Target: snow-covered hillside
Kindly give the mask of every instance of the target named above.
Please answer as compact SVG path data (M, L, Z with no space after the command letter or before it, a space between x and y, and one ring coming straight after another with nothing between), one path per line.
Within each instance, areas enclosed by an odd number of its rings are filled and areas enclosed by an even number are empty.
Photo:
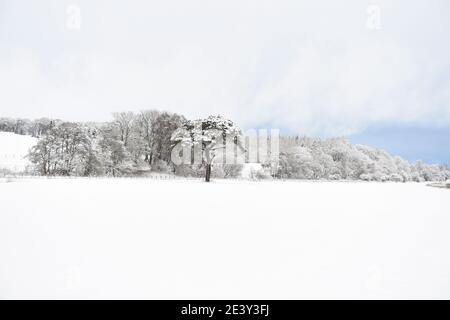
M193 180L107 179L18 179L10 183L0 183L0 298L202 298L206 299L355 298L450 298L450 190L433 188L420 183L313 182L278 181L262 182L216 180L209 184Z
M0 169L6 169L17 172L24 170L29 163L25 157L28 153L29 149L37 143L38 139L34 138L30 136L20 135L8 132L0 132Z

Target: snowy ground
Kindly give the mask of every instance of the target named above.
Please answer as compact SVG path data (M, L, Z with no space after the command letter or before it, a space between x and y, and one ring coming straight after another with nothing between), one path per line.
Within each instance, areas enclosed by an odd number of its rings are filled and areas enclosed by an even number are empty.
M19 179L9 183L0 183L0 298L232 298L236 299L349 298L450 298L450 191L414 183L284 182L216 181L209 184L193 180L113 179Z
M18 135L13 133L5 132L0 132L0 169L6 169L17 172L19 171L23 171L30 162L25 158L28 153L29 149L37 143L38 139L30 136Z

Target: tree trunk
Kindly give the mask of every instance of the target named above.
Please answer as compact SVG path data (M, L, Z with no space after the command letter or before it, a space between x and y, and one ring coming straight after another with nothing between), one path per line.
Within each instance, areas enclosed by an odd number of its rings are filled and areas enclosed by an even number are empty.
M205 180L206 182L210 182L211 170L211 164L206 164L206 171Z
M205 148L206 165L206 171L205 180L206 182L210 182L211 170L211 164L212 160L211 159L210 149L210 145L206 145Z

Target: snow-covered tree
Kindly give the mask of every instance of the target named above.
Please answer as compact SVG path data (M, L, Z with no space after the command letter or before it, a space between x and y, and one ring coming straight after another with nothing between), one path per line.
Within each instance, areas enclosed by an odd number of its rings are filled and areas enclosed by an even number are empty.
M134 122L132 136L135 141L134 145L144 156L144 160L148 165L152 166L152 170L159 167L162 161L170 164L171 144L170 138L173 132L178 128L179 128L185 119L183 116L166 112L162 112L155 110L144 110L137 116L137 120ZM151 165L158 163L158 165L153 166Z
M133 157L125 146L117 132L117 128L113 123L108 123L103 125L99 132L95 146L99 158L101 162L103 173L108 176L120 176L128 174L132 172L133 164Z
M35 165L38 172L44 175L90 175L95 173L95 168L97 160L93 151L91 141L83 127L79 124L66 122L54 127L43 137L39 141L30 151L28 156L31 162Z
M242 133L240 129L234 125L232 121L219 116L210 116L205 119L185 121L181 127L176 130L172 135L171 140L174 146L175 153L179 151L178 147L184 147L184 150L190 150L193 152L187 157L191 160L191 154L195 159L196 153L196 149L201 151L201 158L205 168L205 181L209 183L211 175L212 165L215 159L220 158L223 163L225 159L224 154L228 146L228 152L232 152L229 149L230 146L237 146L239 152L246 152L242 142Z
M137 130L139 134L142 138L145 143L143 147L145 156L144 160L150 165L152 165L155 140L156 122L159 115L159 112L155 110L145 110L140 112L137 123Z
M342 179L376 181L395 181L399 182L414 181L442 181L449 178L448 169L445 165L430 165L419 161L414 166L398 156L393 156L382 150L362 145L353 145L344 139L330 139L324 140L307 137L282 137L280 143L280 165L276 176L284 178L315 179Z
M174 131L178 129L183 123L186 119L182 116L175 114L166 112L162 112L157 115L155 122L153 133L152 156L153 160L159 160L170 164L171 156L171 138Z
M122 112L118 113L113 113L114 122L118 128L120 133L120 138L126 147L127 146L129 137L132 131L133 123L135 120L135 115L131 112Z

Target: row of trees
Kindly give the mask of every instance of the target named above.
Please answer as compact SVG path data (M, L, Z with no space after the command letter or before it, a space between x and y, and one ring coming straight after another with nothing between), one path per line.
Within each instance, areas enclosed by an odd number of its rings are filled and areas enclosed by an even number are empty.
M84 123L56 122L30 151L29 158L34 165L35 172L41 175L86 176L116 176L144 174L150 170L162 172L167 172L171 171L184 176L195 176L206 175L206 181L210 180L211 175L218 177L235 177L239 175L242 165L228 164L217 164L212 170L212 163L221 146L216 143L220 137L236 137L241 135L240 131L231 121L218 117L210 117L205 120L188 121L183 116L154 110L147 110L136 114L131 112L113 113L113 121L104 123ZM174 146L181 140L191 148L199 144L205 156L204 161L178 164L172 163L171 156Z
M0 120L0 132L10 132L21 135L29 135L35 137L40 137L44 135L52 128L56 125L61 123L61 120L54 120L46 118L42 118L34 120L24 119L16 119L12 118L2 117Z
M393 156L382 150L362 145L353 145L344 139L332 139L324 140L305 137L297 137L289 138L283 137L280 142L281 153L279 166L276 176L280 178L315 179L325 179L338 180L342 179L355 180L378 181L442 181L450 178L450 169L444 165L430 165L419 161L414 165L397 156Z
M131 112L113 113L113 121L104 123L85 123L55 122L39 140L29 153L29 157L37 173L43 175L57 175L94 176L109 175L114 176L131 175L154 168L156 170L168 170L167 165L170 161L170 138L173 131L180 126L185 119L180 115L152 110L147 110L136 114Z
M206 176L207 181L212 177L239 177L243 164L221 163L213 162L214 158L221 153L228 137L231 141L245 153L245 141L240 130L232 122L221 117L211 116L206 119L189 121L181 115L153 110L146 110L138 113L128 112L114 113L112 121L101 123L73 123L43 118L33 121L4 118L0 118L0 131L14 132L20 134L26 134L40 138L29 154L35 173L42 175L93 176L116 176L144 174L149 171L170 172L183 176ZM353 145L342 139L332 139L324 140L306 137L280 137L280 155L278 164L263 162L261 172L254 172L256 178L312 179L386 181L438 181L450 179L450 169L444 165L430 165L419 161L415 164L411 164L399 157L394 157L381 150L361 145ZM171 154L176 144L194 149L200 147L202 161L179 165L171 161Z

